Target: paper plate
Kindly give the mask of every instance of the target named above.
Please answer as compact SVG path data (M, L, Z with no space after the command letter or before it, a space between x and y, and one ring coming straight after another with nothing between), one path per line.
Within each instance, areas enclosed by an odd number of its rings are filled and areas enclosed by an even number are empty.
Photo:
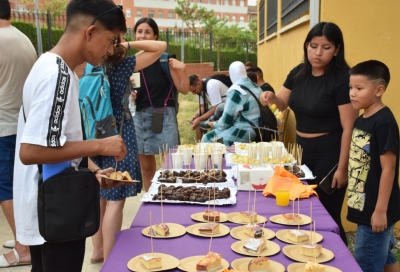
M231 266L234 270L241 271L248 271L248 266L249 262L254 258L247 257L245 258L240 258L233 261L232 260ZM280 263L272 260L270 260L270 272L283 272L285 271L285 267Z
M203 216L204 212L200 212L198 213L192 214L191 217L193 220L201 222L212 222L214 221L210 221L203 218ZM220 211L220 220L215 222L226 222L227 220L227 214L225 213L221 213Z
M186 230L189 233L196 236L205 237L209 238L212 236L213 238L218 237L220 237L228 235L230 231L229 227L225 226L227 225L219 224L219 233L212 234L204 234L200 233L198 229L202 226L206 224L207 223L198 223L187 227Z
M98 175L100 176L107 179L115 181L123 182L134 183L140 182L141 181L135 180L127 180L113 179L105 175Z
M186 258L180 260L180 264L178 267L180 270L192 272L192 271L196 271L196 264L205 256L194 256ZM229 268L229 262L224 259L222 259L221 262L221 268L219 268L215 270L212 271L214 272L222 272L226 269Z
M334 253L328 249L322 248L322 251L320 256L316 258L308 256L301 255L300 253L301 245L288 245L284 247L283 246L282 252L288 257L296 261L305 263L311 259L318 263L321 263L329 261L333 259L334 257Z
M246 240L253 237L248 236L244 231L244 226L238 226L236 227L231 229L230 234L233 238L240 240ZM271 230L266 228L262 228L263 230L265 240L266 239L271 239L275 237L275 232Z
M304 272L304 269L306 265L306 263L291 263L287 268L288 272ZM336 268L331 266L325 265L325 272L342 272L342 270Z
M269 256L277 254L280 250L280 246L276 243L268 240L266 240L266 248L264 249L259 253L252 253L245 251L243 247L247 240L243 240L235 242L231 245L231 249L237 253L248 256L256 256L254 257L261 256Z
M234 223L243 224L249 224L246 222L242 222L240 219L240 212L235 212L225 215L227 216L227 220ZM257 218L255 222L253 223L261 224L265 222L267 222L268 219L266 217L259 215L257 215Z
M300 225L306 225L311 223L311 219L309 216L301 214L300 215L302 219L302 221L300 224L296 223L286 223L283 219L281 214L272 216L269 218L271 222L278 224L287 225L291 225L295 226Z
M308 240L304 242L297 243L293 241L286 238L286 232L290 229L284 229L282 230L278 230L280 231L276 232L276 237L280 240L286 243L297 245L302 244L303 244L311 241L309 240ZM318 243L322 241L323 240L323 236L317 232L313 232L313 242ZM310 237L310 231L300 230L302 231L307 235Z
M161 235L153 236L153 238L161 239L165 239L178 237L184 235L186 232L186 228L183 226L178 224L172 223L164 223L167 224L169 227L169 235L165 236L159 236ZM142 230L142 234L148 237L152 237L151 236L149 233L150 227L151 226L147 227Z
M162 266L163 267L150 270L148 270L142 265L140 261L140 257L146 255L151 255L152 253L146 253L137 256L131 259L127 264L128 269L132 271L160 271L172 269L178 267L180 264L180 260L170 255L161 253L153 253L153 255L162 258Z

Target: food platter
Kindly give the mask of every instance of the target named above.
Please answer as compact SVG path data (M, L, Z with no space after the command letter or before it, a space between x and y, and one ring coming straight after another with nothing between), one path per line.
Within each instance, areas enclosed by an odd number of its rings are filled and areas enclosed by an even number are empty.
M196 270L196 264L205 256L191 256L193 257L188 257L180 260L180 265L177 267L181 270L191 272ZM229 262L224 259L222 259L221 262L221 268L219 268L213 271L214 272L222 272L226 269L229 268Z
M248 222L244 222L240 220L240 212L235 212L227 214L227 220L233 223L244 224L248 224ZM261 224L268 221L269 220L265 217L260 215L257 215L257 218L255 222L252 223Z
M201 222L214 222L211 220L207 220L203 218L203 216L204 212L200 212L198 213L192 214L191 217L193 220ZM219 223L228 221L227 218L227 214L225 213L219 212L220 220L215 222L219 222ZM211 206L210 209L212 209Z
M226 225L220 224L219 225L219 233L211 234L206 234L200 233L198 229L202 226L206 224L207 223L198 223L187 227L186 230L189 233L193 235L202 237L206 237L210 238L211 237L215 238L216 237L220 237L228 235L230 230Z
M243 247L247 240L243 240L235 242L231 245L231 249L237 253L248 256L256 256L254 257L261 256L271 256L276 254L280 252L280 247L277 243L267 240L266 241L266 248L264 249L259 253L254 253L248 252L243 249Z
M296 226L301 225L306 225L311 223L311 219L309 216L302 214L298 214L301 216L302 220L302 222L300 223L288 223L284 221L281 214L279 214L277 215L272 216L268 219L272 222L277 224L286 225Z
M162 236L158 235L152 237L154 238L161 239L166 239L178 237L184 235L186 232L186 228L183 226L178 224L172 223L164 223L168 225L169 229L169 234L166 236ZM151 237L150 233L149 235L150 227L150 226L142 229L142 233L144 236Z
M288 245L284 247L283 246L282 252L288 257L296 261L305 263L311 259L314 259L315 262L320 263L326 262L332 260L334 257L334 253L326 248L322 248L322 251L320 256L315 258L309 256L305 256L300 254L301 249L301 245Z
M297 245L299 244L303 244L311 241L307 240L308 241L298 243L293 241L286 238L286 234L289 229L283 229L276 232L276 237L280 240L286 243ZM313 238L313 242L318 243L322 241L323 240L323 236L317 232L312 232ZM302 231L307 235L310 237L310 231L300 230Z

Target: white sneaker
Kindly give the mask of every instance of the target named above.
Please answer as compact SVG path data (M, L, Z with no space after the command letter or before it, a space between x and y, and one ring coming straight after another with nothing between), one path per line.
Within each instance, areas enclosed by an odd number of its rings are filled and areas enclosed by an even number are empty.
M15 240L7 240L3 245L4 248L14 248L15 246Z

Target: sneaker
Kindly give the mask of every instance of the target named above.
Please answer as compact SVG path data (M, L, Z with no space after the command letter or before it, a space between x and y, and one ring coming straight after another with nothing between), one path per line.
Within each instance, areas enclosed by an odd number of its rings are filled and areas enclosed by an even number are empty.
M209 121L202 121L200 122L199 123L199 127L204 130L208 130L212 128L211 127L209 124Z

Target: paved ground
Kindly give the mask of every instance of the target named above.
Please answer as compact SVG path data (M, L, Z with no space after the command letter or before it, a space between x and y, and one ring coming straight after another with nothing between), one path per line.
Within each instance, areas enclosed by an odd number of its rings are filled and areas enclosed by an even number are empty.
M132 197L127 199L125 204L123 220L122 229L128 229L141 204L140 199L143 193L135 197ZM13 238L12 232L8 225L3 212L0 207L0 255L9 252L10 250L2 247L5 241ZM91 239L86 239L86 252L82 272L97 272L101 270L102 264L91 264L90 259L92 252L92 246ZM4 268L0 268L0 272L27 272L31 270L31 266L22 266L20 267Z

